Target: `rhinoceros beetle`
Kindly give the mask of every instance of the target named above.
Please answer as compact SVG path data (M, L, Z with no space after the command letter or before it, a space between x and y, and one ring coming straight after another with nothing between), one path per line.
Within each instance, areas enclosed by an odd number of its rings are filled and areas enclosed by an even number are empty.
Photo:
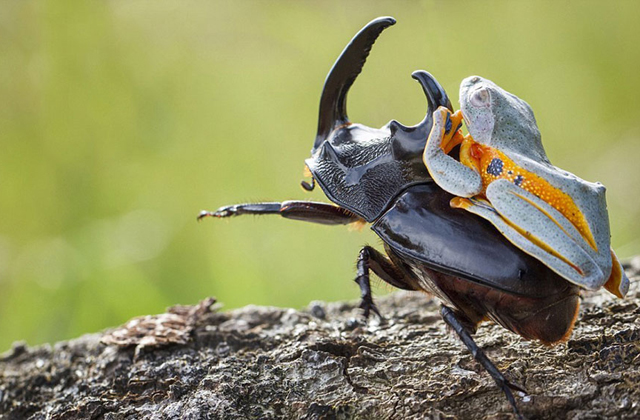
M343 225L368 222L384 243L386 255L366 245L358 254L356 281L361 290L361 307L366 318L372 312L380 316L372 297L369 275L371 270L387 283L400 289L422 291L436 296L442 301L441 314L444 320L457 334L476 359L490 374L504 393L515 412L519 416L512 390L525 391L506 379L473 340L472 335L481 321L490 319L525 338L552 344L567 338L575 322L579 306L579 289L510 243L487 221L463 210L452 208L449 203L452 197L433 182L422 161L422 154L433 123L432 114L440 105L452 109L448 96L436 79L424 70L411 74L420 84L426 96L428 105L425 118L418 125L407 127L393 120L379 130L350 122L346 112L347 93L362 69L372 46L381 32L396 22L392 17L374 19L357 33L341 54L327 76L321 96L318 129L311 156L305 163L312 177L311 183L301 182L306 190L314 189L316 181L333 204L306 201L265 202L224 206L214 212L202 211L197 219L210 216L220 218L249 214L277 214L286 218L330 225Z

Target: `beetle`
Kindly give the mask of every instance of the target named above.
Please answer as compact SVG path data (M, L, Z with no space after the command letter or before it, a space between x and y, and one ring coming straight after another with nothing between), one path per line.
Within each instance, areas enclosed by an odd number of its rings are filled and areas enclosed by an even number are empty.
M489 319L526 339L536 339L548 345L568 339L578 314L580 288L564 279L533 257L518 249L487 221L461 209L452 208L449 203L454 196L442 189L434 182L422 161L423 152L433 124L433 112L440 107L453 108L447 94L434 77L424 70L411 74L420 84L426 96L428 106L425 118L416 126L405 126L394 120L378 129L350 122L346 110L347 93L361 71L372 46L382 31L395 23L392 17L382 17L372 21L356 34L340 55L327 76L321 96L318 127L310 158L305 161L312 182L301 182L304 189L311 190L318 184L333 204L305 201L265 202L224 206L213 212L202 211L197 220L207 217L223 218L249 214L276 214L285 218L330 225L368 223L383 242L386 255L369 246L364 246L358 254L356 282L361 290L361 307L366 319L371 312L381 316L371 296L370 271L392 286L402 289L426 292L440 299L442 319L452 328L477 360L496 382L516 414L520 416L512 390L525 392L522 388L508 380L487 357L472 338L479 323Z

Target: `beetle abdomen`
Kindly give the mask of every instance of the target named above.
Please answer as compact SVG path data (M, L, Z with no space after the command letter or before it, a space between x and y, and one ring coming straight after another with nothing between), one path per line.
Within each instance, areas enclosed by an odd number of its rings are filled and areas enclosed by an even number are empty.
M489 318L526 339L536 339L546 344L552 344L568 339L577 317L579 306L579 287L561 279L555 290L548 290L548 294L524 295L498 289L489 285L435 271L419 261L399 256L392 250L386 249L397 264L401 264L412 279L416 288L436 296L465 317L473 331L480 322Z
M575 293L560 297L556 300L544 307L545 302L533 302L532 308L534 312L522 319L511 319L509 329L517 333L527 339L537 339L546 344L552 344L563 341L569 338L577 317L580 303L578 290L575 286ZM528 305L524 305L521 309L525 309Z

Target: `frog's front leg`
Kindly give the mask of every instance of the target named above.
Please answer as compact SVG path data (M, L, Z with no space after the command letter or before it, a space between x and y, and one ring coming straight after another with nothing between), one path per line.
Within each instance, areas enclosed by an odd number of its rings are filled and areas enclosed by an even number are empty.
M447 154L459 141L461 136L457 129L461 121L461 114L452 115L446 107L440 107L433 113L433 125L423 155L423 161L434 181L444 190L454 195L464 197L471 197L479 194L483 191L482 179L479 173L454 159Z

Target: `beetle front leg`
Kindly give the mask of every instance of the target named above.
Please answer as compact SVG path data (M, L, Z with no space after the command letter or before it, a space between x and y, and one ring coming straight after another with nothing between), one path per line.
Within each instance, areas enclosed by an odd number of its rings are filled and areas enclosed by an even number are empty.
M489 359L484 352L473 339L467 328L464 325L459 316L453 310L448 307L443 305L441 308L441 314L445 322L454 330L473 356L491 376L505 395L519 420L523 418L518 410L515 399L511 391L514 390L526 393L524 389L508 381L494 364Z
M363 309L366 320L372 310L381 320L382 318L373 300L370 284L369 270L373 271L376 275L389 284L395 287L406 290L414 290L416 289L403 281L404 275L402 271L395 266L395 264L381 253L370 246L364 246L360 251L357 262L357 275L355 282L359 285L361 292L361 299L360 308Z
M365 222L359 216L343 208L324 203L304 201L286 201L281 203L277 202L250 203L225 206L218 209L214 212L207 211L203 211L198 215L198 220L208 217L222 218L248 214L258 215L269 214L278 214L285 218L329 225L344 225L359 222Z

